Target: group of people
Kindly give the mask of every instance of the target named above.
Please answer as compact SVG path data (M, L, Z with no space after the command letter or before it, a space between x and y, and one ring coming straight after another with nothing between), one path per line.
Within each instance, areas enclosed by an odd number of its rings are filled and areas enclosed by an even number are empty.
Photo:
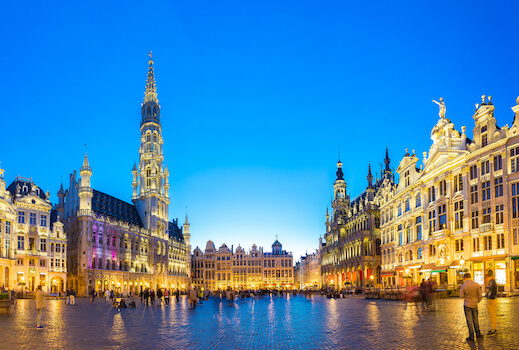
M66 290L66 295L67 299L66 300L66 304L72 305L76 305L75 304L76 293L73 288Z
M460 298L464 298L464 311L469 332L469 337L465 340L470 341L474 341L475 338L480 338L484 337L480 330L479 324L478 307L479 302L482 300L482 291L480 285L472 280L472 277L470 273L464 273L464 282L460 291ZM487 336L493 336L497 335L497 319L496 315L497 293L497 284L493 276L493 271L489 270L487 273L487 282L486 286L487 292L487 308L491 323L491 329L488 331Z
M197 304L202 304L202 303L205 297L206 301L209 295L204 295L204 292L202 288L192 287L191 288L188 293L189 303L189 309L193 309L195 308Z
M165 305L169 305L170 291L166 288L163 289L159 288L156 292L153 290L148 288L140 292L139 296L141 300L141 303L146 303L146 305L155 305L155 297L158 301L158 306ZM178 289L174 292L176 299L177 304L179 300L180 291Z

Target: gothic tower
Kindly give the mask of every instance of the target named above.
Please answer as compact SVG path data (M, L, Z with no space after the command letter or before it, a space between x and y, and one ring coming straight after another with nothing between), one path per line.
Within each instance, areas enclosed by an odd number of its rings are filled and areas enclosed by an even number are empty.
M150 52L149 66L144 100L141 106L141 121L140 125L141 141L138 166L133 168L133 195L132 199L138 211L140 217L145 228L150 231L150 235L162 238L167 238L169 205L170 201L168 191L169 186L167 169L164 169L163 140L161 133L160 106L157 96L152 57Z
M349 197L346 193L347 185L343 177L342 164L339 159L337 166L336 179L334 183L334 197L332 202L333 216L334 220L336 220L340 217L344 217L342 218L345 219L346 212L349 205Z

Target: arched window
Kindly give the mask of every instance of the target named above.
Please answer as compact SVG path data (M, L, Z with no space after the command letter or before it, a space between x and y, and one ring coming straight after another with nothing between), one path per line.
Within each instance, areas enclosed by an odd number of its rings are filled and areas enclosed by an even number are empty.
M398 262L401 263L403 262L403 255L404 254L400 253L398 255Z

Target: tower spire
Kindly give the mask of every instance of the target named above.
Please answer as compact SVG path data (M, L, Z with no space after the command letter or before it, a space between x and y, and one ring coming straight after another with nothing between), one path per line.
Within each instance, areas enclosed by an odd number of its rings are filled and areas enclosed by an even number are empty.
M154 74L152 55L152 51L150 51L148 55L149 55L149 64L147 80L144 102L154 102L158 103L159 102L157 96L155 79Z
M368 174L367 178L368 182L368 185L371 189L372 185L373 177L371 171L371 166L369 162L368 170Z

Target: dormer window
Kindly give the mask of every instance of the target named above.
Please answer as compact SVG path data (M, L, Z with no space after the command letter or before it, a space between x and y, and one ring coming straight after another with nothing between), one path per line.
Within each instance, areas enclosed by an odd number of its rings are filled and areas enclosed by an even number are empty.
M481 129L481 141L482 147L484 147L488 145L486 130L487 132L487 126L483 126Z
M405 187L409 186L410 184L409 170L404 173L404 177Z

